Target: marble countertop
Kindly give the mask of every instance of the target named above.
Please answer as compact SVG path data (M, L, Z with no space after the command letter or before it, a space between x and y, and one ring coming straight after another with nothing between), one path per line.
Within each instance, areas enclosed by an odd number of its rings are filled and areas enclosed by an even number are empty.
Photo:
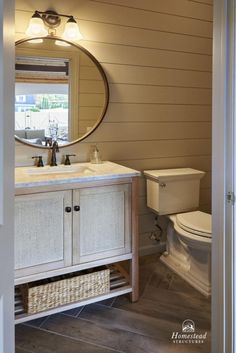
M15 188L29 188L72 183L80 183L92 181L97 181L120 178L133 177L142 175L139 171L108 161L105 161L100 164L82 163L75 163L70 166L59 165L58 167L52 167L46 166L41 168L33 167L19 167L15 168Z

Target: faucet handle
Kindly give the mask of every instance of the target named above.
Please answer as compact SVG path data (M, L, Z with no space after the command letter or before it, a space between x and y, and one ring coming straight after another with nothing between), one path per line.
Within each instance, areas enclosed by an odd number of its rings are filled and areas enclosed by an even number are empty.
M64 165L70 165L71 164L70 159L69 157L74 156L76 156L76 154L66 154L65 161L64 160Z
M50 137L45 137L45 146L47 146L52 147L52 138Z
M57 141L55 140L52 144L52 148L55 148L55 152L59 152L59 146Z
M44 165L42 158L42 156L33 156L32 159L37 159L36 164L37 167L43 167Z

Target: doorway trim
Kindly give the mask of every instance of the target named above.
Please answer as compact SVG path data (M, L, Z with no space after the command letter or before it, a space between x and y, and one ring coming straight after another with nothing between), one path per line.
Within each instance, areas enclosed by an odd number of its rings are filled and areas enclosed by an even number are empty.
M213 33L213 135L212 176L212 258L212 348L212 352L217 353L234 353L234 342L233 327L234 329L233 297L234 253L234 171L236 164L234 162L235 156L234 149L235 151L234 141L236 134L234 125L235 119L235 42L236 38L235 33L235 0L214 0ZM229 199L227 202L227 195L229 195Z
M0 0L0 100L0 194L0 270L0 353L14 353L14 140L13 136L14 128L14 0Z

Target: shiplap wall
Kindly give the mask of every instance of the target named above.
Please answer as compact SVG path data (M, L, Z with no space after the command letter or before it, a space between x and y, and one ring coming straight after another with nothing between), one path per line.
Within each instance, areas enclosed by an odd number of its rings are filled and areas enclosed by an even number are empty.
M182 167L192 167L205 171L206 175L201 183L200 205L202 210L210 211L211 187L211 75L212 53L212 0L70 0L66 2L62 0L37 0L37 9L44 11L51 7L60 13L72 14L76 16L85 39L81 44L93 54L103 66L108 78L110 90L110 104L103 122L93 134L83 142L61 151L61 155L69 151L77 154L77 160L84 161L88 159L91 144L97 142L104 159L113 161L139 170ZM149 239L150 231L154 229L154 216L146 207L145 183L143 178L140 183L140 243L143 248L155 247L156 242ZM35 9L36 3L32 0L16 0L16 39L22 38L29 19ZM34 149L16 144L16 165L27 165L32 163L31 156L39 153L38 149Z

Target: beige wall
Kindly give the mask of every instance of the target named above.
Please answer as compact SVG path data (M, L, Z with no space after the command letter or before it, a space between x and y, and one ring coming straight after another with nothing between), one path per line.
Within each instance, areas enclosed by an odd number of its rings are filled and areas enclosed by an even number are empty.
M81 44L93 54L102 65L107 75L111 94L109 107L104 120L97 130L83 142L69 148L68 151L77 153L78 160L83 161L87 160L91 143L97 142L104 158L139 170L159 168L191 167L206 171L206 177L202 180L200 200L201 209L210 210L211 184L211 71L212 49L212 0L95 0L45 1L38 0L36 9L46 11L53 2L56 12L74 14L79 21L80 27L85 39ZM153 246L155 241L149 241L149 233L153 228L154 215L145 207L145 184L143 178L140 184L140 240L142 246ZM36 2L32 0L16 0L16 39L22 38L29 19L35 9ZM16 149L16 165L32 164L31 156L39 152L35 149L28 148L17 144Z

